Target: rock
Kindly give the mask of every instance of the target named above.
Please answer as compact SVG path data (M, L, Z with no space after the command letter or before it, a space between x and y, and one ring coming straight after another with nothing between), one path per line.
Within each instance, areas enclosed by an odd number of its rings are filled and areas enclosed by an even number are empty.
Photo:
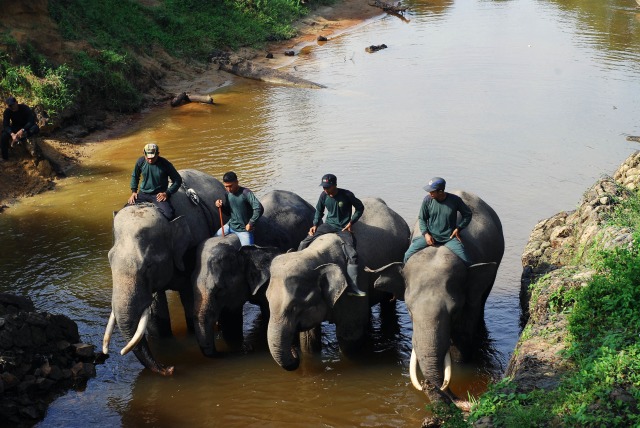
M76 355L84 359L88 359L89 358L93 359L95 357L94 352L95 346L93 345L86 344L82 343L78 343L73 345Z
M317 41L321 42L325 42L329 40L324 36L320 35L317 37Z
M365 51L371 53L376 52L383 49L387 48L387 46L386 44L383 44L379 45L371 45L365 48Z
M80 340L77 324L65 316L36 311L30 299L4 294L0 294L0 351L0 426L31 426L44 416L48 403L70 387L82 387L89 378L96 375L94 345L84 343Z
M287 51L285 51L284 54L286 56L294 56L295 54L295 52L291 50Z

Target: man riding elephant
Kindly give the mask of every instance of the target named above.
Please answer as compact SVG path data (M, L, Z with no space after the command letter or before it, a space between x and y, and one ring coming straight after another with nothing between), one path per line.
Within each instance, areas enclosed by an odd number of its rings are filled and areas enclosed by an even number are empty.
M418 217L421 235L412 240L411 244L404 256L404 264L415 253L429 246L444 245L460 258L468 268L472 263L460 238L460 232L471 223L472 212L462 199L457 195L445 192L446 181L440 177L433 177L424 188L430 194L424 198ZM457 213L461 213L461 221L457 221Z
M360 218L364 211L364 205L351 191L337 187L337 177L332 174L326 174L322 177L321 184L323 190L317 203L313 224L309 231L309 235L300 243L299 250L305 249L319 236L329 233L335 233L343 241L343 250L348 261L346 270L349 288L348 295L360 297L365 297L366 293L358 289L358 261L356 249L356 240L351 228ZM321 224L325 209L327 210L326 222Z

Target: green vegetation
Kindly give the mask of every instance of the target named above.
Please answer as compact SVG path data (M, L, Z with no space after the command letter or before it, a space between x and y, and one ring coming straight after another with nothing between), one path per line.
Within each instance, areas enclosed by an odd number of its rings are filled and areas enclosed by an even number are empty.
M259 47L268 41L281 40L293 37L295 33L292 23L310 11L298 0L163 0L143 2L127 0L49 0L49 11L63 37L69 40L86 42L90 48L77 52L67 64L54 66L29 46L20 46L6 34L2 43L9 47L8 52L0 52L0 70L5 77L0 81L0 95L14 94L30 105L41 104L50 114L54 114L75 103L94 108L125 112L138 110L142 103L142 95L150 86L150 77L141 75L142 68L135 58L139 55L153 56L154 49L161 48L169 54L187 61L205 62L215 49L232 50L244 46ZM317 0L313 4L330 4L334 0Z
M637 307L640 300L640 194L635 194L627 200L620 201L609 222L611 226L633 230L633 242L623 248L587 252L586 266L596 272L586 286L553 291L548 299L550 312L568 314L569 331L566 355L562 356L571 361L574 368L567 372L556 389L549 391L534 391L527 394L517 393L516 385L507 379L491 386L487 392L475 402L468 423L476 421L485 416L491 416L496 427L573 426L640 426L640 412L637 405L640 399L640 312ZM532 285L534 294L544 280ZM460 426L458 422L444 426Z
M43 105L50 114L54 115L73 103L74 91L69 81L70 70L67 65L53 67L48 64L45 58L39 55L28 45L23 49L14 44L12 48L22 60L18 66L13 63L8 53L0 51L0 92L3 96L2 99L11 94L19 98L21 102L25 101L32 105Z

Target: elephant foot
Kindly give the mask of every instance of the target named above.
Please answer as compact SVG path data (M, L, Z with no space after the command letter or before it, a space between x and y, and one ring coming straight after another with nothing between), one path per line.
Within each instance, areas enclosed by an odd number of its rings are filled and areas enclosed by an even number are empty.
M175 367L173 366L170 366L166 367L162 367L158 369L157 373L158 373L163 376L172 376L174 372Z
M469 413L471 409L471 404L469 401L460 399L454 399L453 401L454 403L462 412Z

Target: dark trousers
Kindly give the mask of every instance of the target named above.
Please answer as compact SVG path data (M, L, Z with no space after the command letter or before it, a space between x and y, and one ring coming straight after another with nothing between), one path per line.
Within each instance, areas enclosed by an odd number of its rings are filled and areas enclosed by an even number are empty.
M151 194L140 192L138 192L137 198L137 202L146 202L154 204L161 212L167 219L172 220L174 216L174 210L169 200L161 202L157 201L155 194Z
M308 236L302 240L299 246L298 251L305 249L317 238L322 235L330 233L335 233L341 238L343 251L347 259L348 264L358 264L358 258L356 250L356 239L352 232L343 231L339 228L324 223L317 227L315 235Z
M1 151L2 159L7 160L8 158L9 150L12 139L10 132L3 130L0 142L0 147ZM34 126L26 130L26 137L23 137L23 139L37 134L39 131L39 127L35 124ZM15 133L21 128L12 129L11 132Z

